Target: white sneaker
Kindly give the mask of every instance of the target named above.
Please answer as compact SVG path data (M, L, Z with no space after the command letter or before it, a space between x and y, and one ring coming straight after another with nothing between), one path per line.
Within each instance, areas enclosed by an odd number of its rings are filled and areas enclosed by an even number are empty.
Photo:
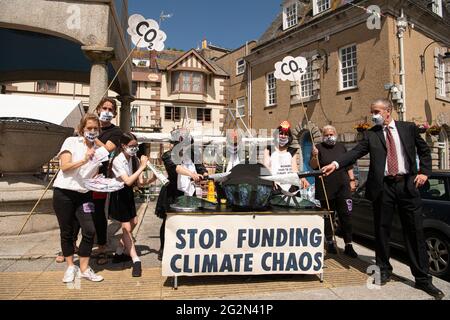
M101 276L96 274L92 269L93 268L88 267L88 268L85 272L81 272L80 270L80 277L86 279L90 281L96 282L100 282L104 280L105 279Z
M72 265L74 266L69 266L66 270L64 274L63 280L63 283L68 283L73 282L78 275L80 271L78 266Z

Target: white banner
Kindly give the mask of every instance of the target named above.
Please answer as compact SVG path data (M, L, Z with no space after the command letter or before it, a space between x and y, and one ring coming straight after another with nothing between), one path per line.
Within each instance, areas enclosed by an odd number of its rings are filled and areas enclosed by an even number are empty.
M233 275L258 274L322 274L324 254L324 220L322 215L190 215L178 215L168 215L166 223L164 252L162 268L163 276Z

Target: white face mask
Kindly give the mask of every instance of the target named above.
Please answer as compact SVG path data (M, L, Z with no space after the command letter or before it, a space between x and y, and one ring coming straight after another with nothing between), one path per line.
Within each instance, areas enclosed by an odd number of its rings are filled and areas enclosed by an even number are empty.
M386 120L379 114L375 114L372 116L372 120L375 125L380 125L380 126L384 124L384 120Z
M112 121L113 117L114 119L114 114L111 112L107 111L103 111L101 112L99 117L100 121L104 122L108 122Z
M124 150L128 155L133 157L136 156L139 149L138 147L125 147Z
M337 139L337 137L335 136L326 136L328 137L324 137L323 140L324 143L330 146L332 146L336 145Z
M282 147L286 146L289 142L289 137L279 137L279 146Z
M84 136L88 141L93 142L98 138L99 134L99 132L97 131L85 131L84 134Z

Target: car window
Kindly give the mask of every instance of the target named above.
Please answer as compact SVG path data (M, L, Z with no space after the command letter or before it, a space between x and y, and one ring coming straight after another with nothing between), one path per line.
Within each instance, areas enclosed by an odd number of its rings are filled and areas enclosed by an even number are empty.
M435 200L449 200L449 195L446 189L445 184L445 178L430 178L424 186L420 188L421 197L424 199Z

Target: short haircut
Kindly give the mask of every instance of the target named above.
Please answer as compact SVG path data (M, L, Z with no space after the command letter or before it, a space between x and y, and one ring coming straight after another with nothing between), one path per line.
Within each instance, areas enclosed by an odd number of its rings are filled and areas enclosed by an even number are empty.
M117 104L116 100L108 97L103 97L100 101L96 109L97 113L101 107L102 107L105 102L109 102L111 103L113 107L113 111L114 115L117 115Z
M322 130L322 135L325 131L330 130L334 131L335 134L337 134L337 131L335 127L331 125L327 125L323 127Z
M379 98L372 102L371 106L373 106L377 104L382 104L384 105L386 110L392 111L393 109L393 104L391 100L383 98Z

